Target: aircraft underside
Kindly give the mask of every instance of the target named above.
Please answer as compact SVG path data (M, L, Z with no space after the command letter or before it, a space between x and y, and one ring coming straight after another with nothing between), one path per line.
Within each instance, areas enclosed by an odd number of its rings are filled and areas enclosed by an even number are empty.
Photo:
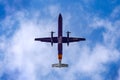
M58 57L59 63L57 64L52 64L52 67L60 67L58 68L64 67L68 67L68 64L64 64L60 63L62 62L62 57L63 51L62 53L62 48L63 44L62 46L63 43L67 43L68 47L70 45L68 44L72 42L85 41L85 38L79 38L73 37L69 37L70 32L68 30L67 35L67 37L63 37L62 34L62 16L63 15L59 14L58 21L58 37L53 37L53 32L54 34L53 30L51 33L51 37L37 38L35 38L35 41L47 42L51 43L52 47L53 45L53 43L57 43L58 45Z

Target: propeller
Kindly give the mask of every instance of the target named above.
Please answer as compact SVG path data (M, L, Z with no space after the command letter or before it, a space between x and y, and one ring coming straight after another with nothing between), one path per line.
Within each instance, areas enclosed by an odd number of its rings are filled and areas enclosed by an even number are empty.
M66 32L67 34L67 46L69 46L69 34L72 33L68 31Z
M53 46L53 34L56 32L51 31L51 46Z

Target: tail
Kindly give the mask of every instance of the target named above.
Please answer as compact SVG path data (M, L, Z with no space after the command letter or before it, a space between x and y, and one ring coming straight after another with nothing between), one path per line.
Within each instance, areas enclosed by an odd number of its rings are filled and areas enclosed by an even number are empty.
M58 67L59 68L64 67L68 67L68 64L62 64L61 61L60 59L58 64L52 64L52 67Z

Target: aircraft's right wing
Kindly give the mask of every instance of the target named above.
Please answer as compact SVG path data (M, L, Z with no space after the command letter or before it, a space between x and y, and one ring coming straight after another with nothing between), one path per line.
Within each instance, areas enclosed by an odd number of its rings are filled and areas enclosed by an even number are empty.
M57 43L58 41L57 37L52 37L54 38L48 37L44 37L46 38L35 38L35 41L48 42L52 43L50 42L54 43Z

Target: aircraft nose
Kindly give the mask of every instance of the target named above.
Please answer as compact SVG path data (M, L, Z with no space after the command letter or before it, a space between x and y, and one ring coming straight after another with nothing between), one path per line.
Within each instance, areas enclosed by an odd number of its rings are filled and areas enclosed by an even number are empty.
M61 13L59 13L59 17L62 17Z

